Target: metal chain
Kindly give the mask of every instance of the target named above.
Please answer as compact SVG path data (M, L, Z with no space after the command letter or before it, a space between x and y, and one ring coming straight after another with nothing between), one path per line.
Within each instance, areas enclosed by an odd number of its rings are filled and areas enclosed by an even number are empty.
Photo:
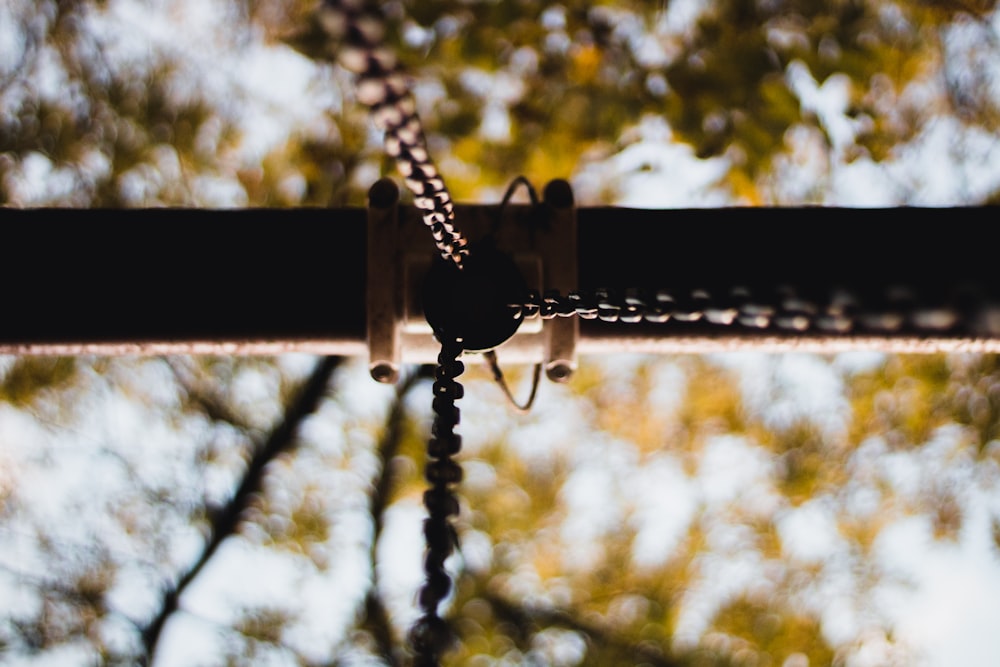
M909 329L930 332L946 331L960 321L960 305L919 306L913 294L905 290L891 290L880 304L861 304L848 290L835 292L820 299L804 298L784 287L762 295L740 286L715 295L704 289L611 289L577 290L563 294L555 290L529 291L522 303L509 303L513 317L573 317L625 323L703 322L714 325L803 332L811 329L830 334L845 334L861 328L886 334ZM320 13L322 27L333 38L339 40L338 62L357 76L357 99L370 108L375 125L384 131L385 151L394 158L442 257L461 269L468 252L468 242L455 225L454 205L443 179L432 162L409 82L396 55L383 46L386 23L377 5L364 0L323 0ZM455 489L462 479L462 468L452 457L461 451L461 436L454 432L461 415L456 403L465 391L457 379L464 371L462 341L443 331L434 331L441 345L433 388L434 417L424 476L431 486L424 494L425 579L417 597L421 614L409 632L408 641L415 655L414 667L438 667L441 656L454 642L453 630L439 614L439 606L449 595L454 584L444 565L459 544L452 518L461 511ZM513 182L504 199L504 204L518 185L528 185L533 204L538 202L526 179Z
M468 242L455 225L454 204L442 178L431 160L409 81L394 53L383 46L385 21L377 5L363 0L324 0L320 8L321 23L327 34L340 41L337 51L339 63L357 76L357 94L359 101L369 107L376 126L385 131L385 150L393 158L409 189L442 257L461 269L465 258L469 253ZM454 432L461 415L455 402L463 396L464 388L456 379L464 372L462 340L436 330L435 335L442 344L435 373L432 408L435 414L427 450L425 477L431 487L424 493L423 502L428 514L424 522L425 553L424 562L425 579L417 599L422 613L409 632L408 641L414 653L414 667L438 667L441 655L453 644L454 636L450 626L438 613L439 604L451 593L452 581L444 564L458 545L457 533L451 521L461 511L455 488L464 476L461 467L452 457L461 451L461 436Z
M935 303L921 302L913 290L901 286L887 290L879 303L864 304L848 290L836 290L822 299L802 297L788 286L757 294L742 286L715 295L704 289L683 290L605 289L571 291L565 295L555 290L529 291L523 304L510 304L513 316L552 318L577 316L583 319L628 323L702 322L722 326L738 325L761 330L772 328L792 332L818 331L827 334L845 334L860 331L888 334L909 330L931 333L946 331L968 319L962 314L975 304L974 295L957 295L952 299Z
M374 123L384 131L385 150L394 159L407 187L414 195L414 205L422 211L423 222L427 225L442 256L461 268L463 259L468 253L467 240L456 227L453 201L442 178L430 157L422 124L417 113L409 79L396 55L382 44L386 30L384 17L376 4L361 0L324 0L320 10L321 24L328 35L340 42L337 50L338 62L357 76L357 94L359 101L369 107Z
M438 615L438 607L451 591L452 582L444 563L458 545L457 535L450 518L460 513L459 502L454 492L455 487L462 479L462 468L452 457L461 451L462 438L453 430L460 420L460 410L454 403L464 395L463 385L454 380L464 372L464 364L460 359L463 350L461 341L438 332L438 338L443 342L435 373L433 408L435 415L427 453L429 458L424 474L431 487L424 494L423 501L428 513L424 523L424 534L427 547L424 563L425 581L420 591L418 600L422 613L410 632L409 641L416 655L414 667L437 667L441 654L452 644L453 636L447 622Z

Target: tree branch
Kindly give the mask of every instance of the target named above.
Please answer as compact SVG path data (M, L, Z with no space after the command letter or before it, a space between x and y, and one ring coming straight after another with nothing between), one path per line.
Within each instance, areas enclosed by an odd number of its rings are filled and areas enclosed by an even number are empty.
M631 656L632 662L647 664L657 667L682 667L683 663L667 656L660 649L644 644L627 642L606 629L583 621L570 612L558 609L528 608L517 604L488 589L484 589L477 596L487 602L499 617L512 624L527 636L536 633L542 628L555 626L578 632L586 638L588 644L607 647L620 653Z
M216 394L205 390L201 383L194 379L190 370L181 367L173 357L163 357L164 362L173 375L175 380L187 396L211 421L224 423L245 431L252 430L240 416Z
M249 506L254 495L261 490L266 466L279 455L294 449L296 431L305 418L316 410L333 373L342 361L341 357L324 357L318 364L300 390L297 396L286 409L283 420L270 434L264 443L257 447L239 487L229 503L210 516L209 538L201 555L164 595L159 614L148 624L142 634L146 654L144 663L151 666L165 622L177 610L180 597L214 555L223 541L236 532L242 515Z
M376 550L384 525L384 515L395 479L390 463L398 452L404 433L405 406L403 401L410 391L426 373L415 371L407 376L405 380L397 386L396 395L386 420L385 429L377 449L380 466L380 472L373 485L369 500L369 509L373 526L370 548L370 559L372 575L372 583L365 600L365 615L360 625L370 631L378 649L379 655L392 667L398 667L402 662L394 649L396 645L392 633L388 613L378 591L376 561Z

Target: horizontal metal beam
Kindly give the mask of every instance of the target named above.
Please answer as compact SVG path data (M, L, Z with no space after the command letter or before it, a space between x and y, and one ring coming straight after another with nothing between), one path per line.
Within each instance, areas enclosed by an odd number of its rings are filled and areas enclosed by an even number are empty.
M124 210L0 209L5 257L0 269L4 288L0 325L0 354L155 354L159 353L268 354L290 351L351 355L366 354L366 212L365 208L230 210L158 209ZM839 289L868 309L893 308L892 295L902 294L930 314L949 308L955 320L939 320L935 326L856 327L840 332L673 321L658 325L581 321L579 353L588 354L614 351L695 352L748 348L774 350L1000 351L1000 280L997 273L998 247L991 232L1000 218L997 207L934 209L752 208L651 210L598 207L578 209L578 272L580 288L668 288L681 295L700 288L719 294L740 285L765 296L790 288L807 300L821 304ZM459 206L459 216L497 217L497 206ZM404 224L420 224L417 210L402 205Z

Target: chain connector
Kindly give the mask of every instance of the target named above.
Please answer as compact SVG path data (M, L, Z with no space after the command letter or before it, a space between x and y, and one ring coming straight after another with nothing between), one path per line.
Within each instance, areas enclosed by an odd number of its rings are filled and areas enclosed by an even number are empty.
M367 329L370 373L379 382L396 383L402 363L434 363L441 348L424 311L425 285L439 254L422 221L420 209L399 203L399 189L391 179L381 179L369 190L367 269ZM455 205L455 213L471 242L470 261L477 245L484 242L510 258L528 291L543 294L554 289L565 293L577 287L577 223L572 191L568 181L554 180L545 187L542 201L536 204L508 203L501 205ZM576 368L576 349L579 333L577 317L552 319L530 318L512 326L513 336L500 336L497 349L504 364L543 364L550 381L567 381ZM481 354L468 354L468 361L484 361ZM464 298L475 299L481 290L474 290ZM519 319L513 308L509 317Z

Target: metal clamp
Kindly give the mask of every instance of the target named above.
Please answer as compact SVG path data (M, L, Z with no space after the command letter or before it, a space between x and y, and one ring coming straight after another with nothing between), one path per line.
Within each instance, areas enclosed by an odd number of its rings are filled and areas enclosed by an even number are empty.
M423 314L422 291L424 278L438 252L416 208L399 204L399 188L390 179L381 179L370 188L367 215L367 338L370 372L375 381L396 383L402 363L434 363L440 348ZM546 185L541 205L473 206L456 205L456 217L463 232L473 241L492 233L498 247L511 255L529 289L567 292L577 288L577 219L572 190L567 181L555 180ZM513 336L497 348L498 355L507 363L543 363L550 381L567 382L577 367L578 318L532 319L525 320ZM478 355L467 355L467 359L479 359Z

